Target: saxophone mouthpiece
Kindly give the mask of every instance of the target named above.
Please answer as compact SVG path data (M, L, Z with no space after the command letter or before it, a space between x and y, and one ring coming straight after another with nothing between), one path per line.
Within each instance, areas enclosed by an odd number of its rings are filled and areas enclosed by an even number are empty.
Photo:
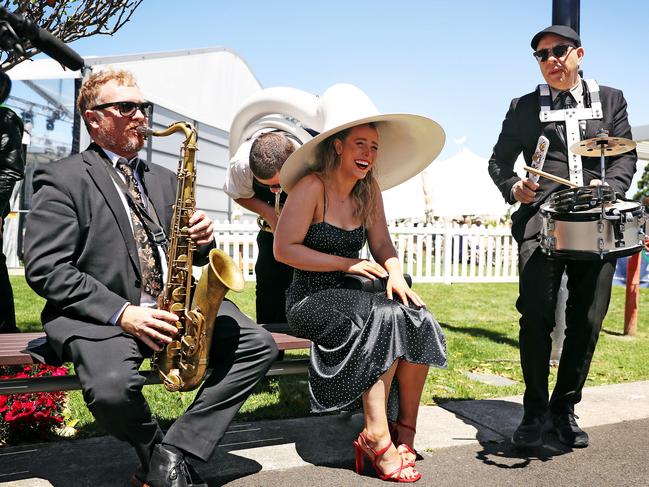
M152 134L153 132L154 131L144 126L138 126L137 128L136 126L136 131L143 135L146 138Z

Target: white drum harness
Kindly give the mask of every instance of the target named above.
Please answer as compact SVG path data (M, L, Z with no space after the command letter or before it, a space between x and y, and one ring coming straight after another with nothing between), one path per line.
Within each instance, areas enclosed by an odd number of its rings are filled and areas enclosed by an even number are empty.
M581 128L585 128L586 120L599 119L603 118L602 108L599 93L599 87L596 81L592 79L587 79L584 84L591 102L591 106L587 108L586 107L551 110L552 100L550 89L547 84L542 84L538 86L540 97L540 110L539 117L542 122L565 122L566 143L568 152L569 180L579 186L583 186L583 176L581 156L572 152L569 148L581 140ZM584 94L584 99L586 99L586 94Z

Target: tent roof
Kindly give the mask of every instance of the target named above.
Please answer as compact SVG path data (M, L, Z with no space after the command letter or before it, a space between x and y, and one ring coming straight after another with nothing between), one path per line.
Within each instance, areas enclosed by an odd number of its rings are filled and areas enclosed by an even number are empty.
M434 161L423 173L383 193L387 220L403 218L415 218L424 219L427 203L436 217L456 217L464 215L472 215L488 217L499 217L505 215L509 207L488 174L488 162L465 147L448 159Z
M153 102L197 120L227 131L237 110L245 99L261 89L260 83L246 62L232 50L221 47L114 56L94 56L84 57L85 64L94 70L110 67L131 70L136 77L145 97ZM21 63L6 73L14 80L24 80L80 78L81 72L66 70L56 61L49 59L40 59Z

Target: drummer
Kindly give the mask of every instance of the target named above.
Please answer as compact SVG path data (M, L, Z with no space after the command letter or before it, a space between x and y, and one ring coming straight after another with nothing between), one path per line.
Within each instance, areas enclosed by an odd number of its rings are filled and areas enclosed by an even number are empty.
M542 170L569 180L578 186L602 184L598 157L583 157L568 151L574 142L595 137L603 128L612 136L631 139L631 130L627 119L626 102L621 91L580 78L580 68L585 52L578 33L566 26L553 25L537 33L530 42L546 85L539 85L536 90L512 101L502 125L502 129L489 162L489 173L508 203L520 202L519 208L512 216L512 233L519 246L519 296L516 305L521 315L519 337L521 364L526 388L524 398L524 415L512 438L514 445L521 448L543 445L542 434L546 421L561 443L571 447L587 447L589 436L577 425L574 407L579 401L609 302L615 261L597 259L584 261L561 259L543 254L537 240L542 222L539 209L552 193L567 188L556 182L542 177L537 183L530 177L520 179L514 171L514 164L521 151L529 166L540 135L549 139L549 148ZM551 351L551 332L554 326L557 295L563 272L567 273L569 294L566 311L566 334L555 387L550 398L548 391L549 360ZM607 158L604 184L609 185L620 195L624 195L629 188L635 169L637 156L635 150Z

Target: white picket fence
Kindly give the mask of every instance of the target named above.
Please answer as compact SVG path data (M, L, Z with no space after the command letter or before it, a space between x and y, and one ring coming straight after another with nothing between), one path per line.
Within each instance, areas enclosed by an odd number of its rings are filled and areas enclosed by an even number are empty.
M453 223L420 226L406 225L391 225L389 229L399 256L403 270L412 276L414 282L424 283L485 282L517 282L517 245L510 232L510 227L505 225L494 227L457 225ZM254 267L258 253L256 238L259 229L255 223L223 223L215 222L215 234L217 245L233 257L240 267L247 281L255 281ZM363 255L368 256L367 249Z

